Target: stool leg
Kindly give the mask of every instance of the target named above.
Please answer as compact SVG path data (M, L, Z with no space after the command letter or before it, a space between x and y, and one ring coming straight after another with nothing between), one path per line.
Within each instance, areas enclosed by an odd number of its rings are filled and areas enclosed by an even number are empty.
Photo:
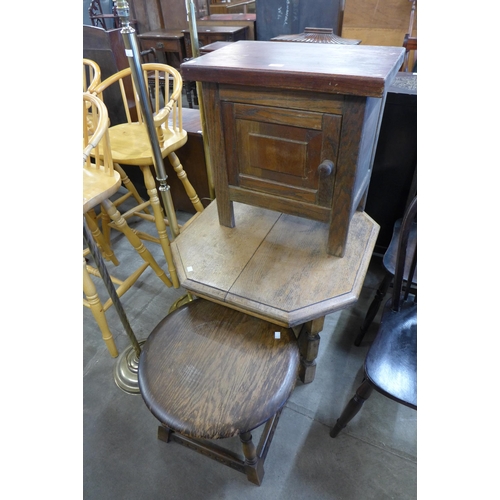
M245 432L240 434L240 439L242 443L243 451L245 458L245 469L248 481L260 486L264 475L263 462L257 455L255 446L252 440L252 436L250 432Z
M348 422L358 413L365 402L373 391L373 387L369 381L365 379L356 392L354 396L347 405L329 434L333 438L337 436L343 428L345 428Z
M87 270L85 259L83 259L83 290L87 300L90 309L101 331L103 339L107 347L109 352L112 357L117 357L118 353L113 336L110 330L107 322L102 304L100 300L95 286Z
M140 205L144 202L138 192L135 186L129 178L127 174L119 164L114 163L114 169L119 172L122 182L122 183L126 188L132 195L138 204ZM146 206L143 210L146 214L150 213Z
M187 175L182 166L179 159L176 154L173 152L168 155L168 157L170 162L176 172L178 177L182 183L185 190L193 205L197 212L203 212L204 208L196 192L188 179Z
M104 200L102 203L109 215L121 232L125 235L128 240L143 259L144 261L148 263L163 283L169 287L171 287L172 283L167 277L165 273L158 264L150 252L137 235L128 225L123 217L113 204L108 200Z
M155 219L155 223L162 248L166 259L167 265L174 288L179 288L180 286L171 251L170 244L166 229L166 225L163 216L163 212L157 192L156 185L149 166L141 166L147 190L149 196Z
M101 232L97 224L93 218L88 214L84 214L89 228L94 239L99 245L103 256L106 260L110 260L114 265L118 266L119 262L105 237Z
M388 272L377 290L375 297L372 302L368 310L364 321L356 338L354 344L359 347L366 332L373 321L387 292L387 291L392 280L392 275Z

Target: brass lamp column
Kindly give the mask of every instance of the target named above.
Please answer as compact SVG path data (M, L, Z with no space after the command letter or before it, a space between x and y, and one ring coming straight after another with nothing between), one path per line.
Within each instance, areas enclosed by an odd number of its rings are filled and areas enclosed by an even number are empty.
M129 338L132 345L121 353L115 365L114 378L116 385L125 392L132 394L139 394L138 377L138 369L139 359L141 352L141 346L146 340L138 341L131 327L127 317L111 279L101 254L95 242L87 225L85 217L83 217L83 236L107 290L118 314L120 320Z
M128 58L131 71L132 78L139 95L139 104L145 120L150 141L153 153L153 161L157 179L159 183L159 190L166 212L170 227L174 238L180 233L176 216L169 185L167 183L167 177L153 119L153 115L150 102L149 101L144 80L142 77L142 69L140 57L140 53L135 29L130 25L129 8L128 2L124 0L114 0L116 7L122 26L121 33L123 37L125 47L125 51Z

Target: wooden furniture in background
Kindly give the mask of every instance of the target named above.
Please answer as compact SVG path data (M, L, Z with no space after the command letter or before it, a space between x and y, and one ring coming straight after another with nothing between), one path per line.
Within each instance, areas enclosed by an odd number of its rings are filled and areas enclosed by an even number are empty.
M136 216L155 222L158 237L154 237L140 232L141 238L161 244L165 256L172 281L175 287L179 286L175 268L173 264L169 239L166 228L167 222L164 217L155 181L150 168L154 163L149 134L139 104L136 90L131 94L122 93L122 106L127 116L127 120L109 128L112 160L118 164L137 166L141 169L149 200L128 211L124 217ZM167 157L177 174L197 211L202 211L203 207L186 174L175 152L187 142L187 133L182 127L182 79L178 71L168 65L158 64L142 64L144 81L151 89L151 72L154 73L155 82L152 107L154 124L162 157ZM127 68L108 78L95 88L94 92L99 95L113 85L123 88L123 82L131 79L131 69ZM172 93L168 84L163 86L164 94L160 91L161 81L173 81ZM129 103L133 103L138 115L134 118L129 112ZM143 211L148 207L152 208L154 216ZM119 229L115 224L110 226Z
M200 55L206 54L222 48L225 47L234 42L231 42L219 41L200 47Z
M384 112L382 120L365 211L379 223L381 227L375 250L383 256L389 245L392 237L394 225L397 219L402 217L409 201L414 196L417 170L417 74L398 72L394 80L388 89Z
M93 26L102 28L106 30L120 28L120 20L114 3L110 14L105 14L103 11L100 0L91 0L88 10L90 20ZM133 11L131 11L130 23L137 31L138 27L137 20L132 18L133 16Z
M157 52L158 56L158 62L170 65L179 70L181 64L186 56L184 44L184 34L181 30L174 31L163 29L159 29L144 33L138 35L142 51L153 47Z
M356 40L346 39L334 34L332 28L317 28L309 27L305 28L304 32L299 34L283 35L272 38L271 41L306 43L329 43L336 44L359 45L362 40Z
M209 8L210 14L213 15L231 13L242 13L246 14L255 12L255 8L256 0L228 0L224 2L217 0L211 0Z
M257 27L257 40L268 41L276 36L302 33L306 27L331 28L335 34L340 35L341 19L339 15L341 6L343 0L315 0L312 4L310 0L294 0L293 2L289 0L257 0L256 5ZM356 35L352 37L346 36L348 38L359 39Z
M416 61L417 41L417 37L410 37L407 33L404 38L403 45L405 49L405 57L402 69L403 72L410 72L414 71Z
M221 224L228 227L237 226L232 207L233 200L329 223L328 248L330 255L344 256L350 223L355 212L364 210L387 88L394 78L403 60L404 48L371 47L344 45L241 41L185 63L180 67L186 80L202 81L208 129L215 190Z
M197 20L197 26L243 26L248 28L247 39L252 40L256 39L256 14L215 14L202 17Z
M172 244L172 250L181 285L195 295L263 319L275 324L293 328L298 337L301 354L300 379L307 384L314 379L320 337L325 315L349 307L357 301L363 284L377 236L379 227L367 214L358 211L352 218L344 258L333 257L327 253L328 224L241 203L234 203L235 214L239 223L232 229L219 224L216 199L185 228Z
M245 26L197 26L198 41L200 47L219 41L234 42L240 40L246 40L248 28ZM188 30L183 30L186 54L186 58L192 58L193 56L190 31Z
M100 66L102 80L103 80L123 69L129 68L129 64L128 59L125 53L125 48L120 28L107 31L99 27L89 26L83 25L83 57L96 62ZM126 120L126 116L121 105L121 94L118 88L106 89L104 96L107 105L111 126ZM124 83L129 86L126 90L127 94L133 91L128 81Z
M200 115L199 109L195 109L183 108L182 116L183 120L183 129L186 130L188 138L186 144L177 150L176 153L188 176L190 181L200 200L203 205L207 206L211 201L205 157ZM195 213L196 211L181 182L177 176L173 175L168 177L168 183L170 186L174 205L176 209L190 213Z
M166 442L175 441L246 475L250 482L260 486L264 475L264 463L280 414L296 383L299 361L299 353L296 339L291 329L280 327L254 317L199 298L166 316L152 332L143 347L139 362L138 379L141 394L148 408L162 425L158 429L158 438ZM206 440L217 440L233 437L240 437L244 457ZM253 444L251 430L266 424L257 447Z
M392 400L416 410L417 406L417 311L416 298L410 301L409 286L404 286L404 278L407 256L407 247L410 237L411 227L416 218L417 210L417 201L416 196L407 209L402 223L397 252L394 285L394 292L392 298L387 301L377 335L367 354L364 364L364 380L357 390L355 395L347 405L330 433L330 437L336 437L339 433L352 419L359 411L374 389ZM410 268L415 269L417 256L415 251ZM413 273L409 273L409 282L411 283Z
M172 284L149 251L144 245L135 232L130 229L123 217L109 199L117 192L121 185L120 174L114 170L108 131L109 121L106 107L99 98L87 92L83 92L83 213L94 238L100 247L104 257L118 266L119 263L113 251L99 229L98 224L88 213L100 204L109 217L120 229L145 262L135 270L129 274L124 281L111 276L112 282L118 286L116 291L119 298L132 286L149 266L167 287L171 288ZM86 263L85 256L90 253L84 250L83 269L83 290L86 297L82 304L90 309L101 331L104 340L111 356L116 357L118 353L113 337L106 319L105 313L113 303L111 298L104 304L102 304L91 276L100 277L99 272ZM90 157L95 157L93 162Z
M415 11L416 3L412 0L385 0L381 2L377 0L346 0L344 10L341 37L360 39L364 45L401 46L405 35L408 31L408 26L410 19ZM415 37L417 32L416 16L414 16L415 21L412 25L412 32L408 34Z

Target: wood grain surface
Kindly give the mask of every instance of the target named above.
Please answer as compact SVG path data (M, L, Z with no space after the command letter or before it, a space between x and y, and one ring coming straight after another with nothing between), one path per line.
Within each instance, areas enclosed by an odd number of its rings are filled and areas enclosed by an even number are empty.
M228 308L198 298L167 316L154 330L143 347L139 365L139 385L145 403L158 420L172 429L186 436L195 438L216 439L236 436L243 432L252 430L271 418L285 403L294 388L298 373L299 359L298 345L292 331Z
M328 224L252 206L234 202L236 224L234 228L221 227L218 220L215 200L171 245L181 285L194 293L280 324L295 326L351 305L358 299L378 233L379 227L366 213L356 212L353 217L343 258L331 256L327 252Z

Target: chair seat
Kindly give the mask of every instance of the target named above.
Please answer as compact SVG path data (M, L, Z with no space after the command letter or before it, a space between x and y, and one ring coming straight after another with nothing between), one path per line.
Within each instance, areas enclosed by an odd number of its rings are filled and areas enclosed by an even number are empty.
M83 168L83 213L84 213L98 205L104 200L108 198L117 192L121 185L121 178L119 173L115 171L112 176L105 174L102 166L100 170Z
M234 437L257 427L270 419L283 407L295 386L300 359L297 342L291 329L277 326L262 320L202 299L197 299L171 313L160 322L144 344L139 363L138 377L140 390L145 403L156 418L170 429L190 438L214 439Z
M125 123L114 126L109 129L112 155L113 161L120 164L137 165L152 165L154 164L149 136L145 123L133 123ZM187 133L184 129L177 133L170 128L163 127L165 140L164 144L160 148L164 159L171 152L176 150L187 142Z
M404 302L398 312L391 311L391 298L385 304L379 331L365 359L365 373L377 390L392 399L412 408L416 409L417 404L417 305L413 302Z

